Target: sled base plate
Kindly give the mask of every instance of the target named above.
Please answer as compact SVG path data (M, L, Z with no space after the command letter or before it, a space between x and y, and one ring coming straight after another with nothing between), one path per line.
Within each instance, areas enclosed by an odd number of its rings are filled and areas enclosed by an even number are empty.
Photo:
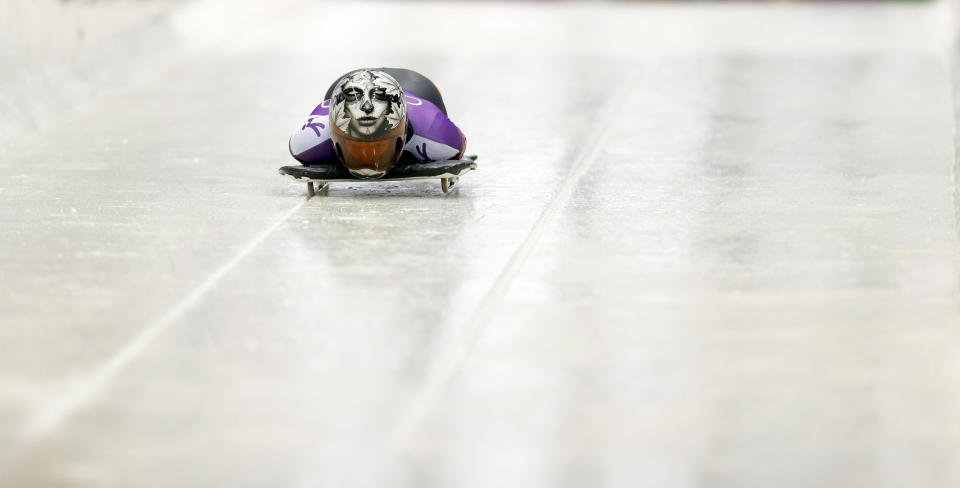
M343 166L336 164L305 166L286 166L279 168L279 173L290 177L296 180L307 182L310 196L314 195L318 189L314 186L319 183L319 189L332 182L367 182L436 179L441 179L441 189L445 194L453 189L461 175L476 169L475 155L461 160L448 160L408 164L392 168L385 176L377 179L362 179L354 177Z

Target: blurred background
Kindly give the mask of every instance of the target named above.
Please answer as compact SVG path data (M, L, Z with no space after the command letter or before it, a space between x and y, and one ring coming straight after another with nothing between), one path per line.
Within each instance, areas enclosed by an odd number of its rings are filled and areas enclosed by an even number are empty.
M211 0L5 0L0 18L0 487L292 486L517 487L951 487L960 485L960 394L960 296L956 169L957 10L954 2L378 2ZM292 163L286 143L340 73L365 65L416 69L437 83L479 166L445 196L436 181L337 183L315 196L276 170Z

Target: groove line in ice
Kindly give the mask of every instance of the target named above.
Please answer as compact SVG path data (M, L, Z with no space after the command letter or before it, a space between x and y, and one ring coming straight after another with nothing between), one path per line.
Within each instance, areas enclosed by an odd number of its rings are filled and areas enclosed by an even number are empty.
M629 75L628 89L621 91L619 96L609 98L596 114L601 120L584 140L588 142L576 157L574 165L561 186L532 227L526 238L515 251L508 262L478 306L476 311L460 335L445 351L429 374L424 385L408 408L403 412L391 437L392 446L397 449L405 445L462 368L486 326L492 318L510 287L549 223L569 199L582 177L596 160L613 123L619 119L628 98L646 76L658 65L663 54L659 54L656 58L648 62L645 67Z
M94 370L92 374L77 382L43 408L25 424L21 443L11 452L0 456L0 478L7 467L26 451L52 434L87 403L109 382L133 361L159 336L196 303L273 232L295 213L302 208L311 197L309 196L293 207L256 236L227 262L213 272L187 295L163 315L138 332L133 338L107 360Z

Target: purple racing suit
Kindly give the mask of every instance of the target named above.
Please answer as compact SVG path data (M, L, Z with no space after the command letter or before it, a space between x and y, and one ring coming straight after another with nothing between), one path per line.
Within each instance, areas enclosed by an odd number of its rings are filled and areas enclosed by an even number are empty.
M408 136L403 150L421 162L436 161L461 158L466 147L466 138L455 124L435 104L404 89L407 116ZM327 99L315 108L303 125L294 132L289 141L289 149L292 156L305 165L338 163L330 133L329 110L331 100Z

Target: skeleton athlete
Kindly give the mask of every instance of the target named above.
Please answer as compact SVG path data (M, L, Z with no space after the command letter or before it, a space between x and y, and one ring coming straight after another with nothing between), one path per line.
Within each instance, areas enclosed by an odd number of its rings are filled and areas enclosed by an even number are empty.
M343 76L328 89L323 102L315 108L306 121L290 138L289 149L294 158L308 166L334 165L342 164L354 177L368 179L384 177L395 165L462 158L466 145L466 136L448 119L444 104L438 89L429 79L411 70L390 68L355 70Z

